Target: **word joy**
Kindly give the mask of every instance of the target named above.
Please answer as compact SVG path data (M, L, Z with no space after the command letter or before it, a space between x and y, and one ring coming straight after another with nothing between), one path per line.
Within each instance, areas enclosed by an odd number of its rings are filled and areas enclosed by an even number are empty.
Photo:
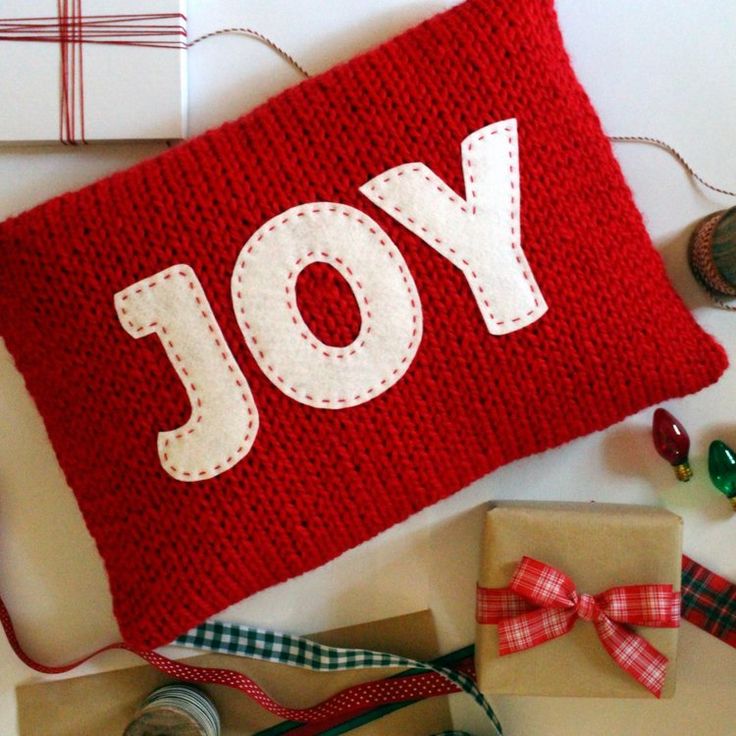
M415 283L398 247L372 218L352 206L318 201L289 209L263 224L244 245L236 261L231 284L234 311L246 343L262 371L279 390L296 401L318 409L337 410L366 403L391 388L410 368L422 338L422 310ZM499 336L526 327L548 310L520 246L518 144L514 118L482 128L463 140L461 148L466 199L455 193L423 163L411 163L392 168L360 187L361 193L463 272L490 334ZM230 469L249 453L259 429L258 411L248 382L234 359L194 270L180 263L136 283L114 295L116 312L125 330L136 339L156 333L185 388L191 405L191 418L178 429L158 433L158 456L165 471L180 481L206 480ZM303 269L316 262L330 264L347 281L359 306L361 325L356 340L344 347L328 346L316 337L302 318L295 299L296 280Z

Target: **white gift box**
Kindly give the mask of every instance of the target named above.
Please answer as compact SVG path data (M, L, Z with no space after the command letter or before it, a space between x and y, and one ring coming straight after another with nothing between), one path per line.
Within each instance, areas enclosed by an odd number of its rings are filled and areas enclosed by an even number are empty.
M186 0L66 0L60 23L57 0L2 0L0 11L0 143L156 139L181 139L187 134ZM44 34L48 41L28 40ZM84 43L75 40L80 33ZM22 40L7 40L20 35ZM146 43L145 47L130 44Z

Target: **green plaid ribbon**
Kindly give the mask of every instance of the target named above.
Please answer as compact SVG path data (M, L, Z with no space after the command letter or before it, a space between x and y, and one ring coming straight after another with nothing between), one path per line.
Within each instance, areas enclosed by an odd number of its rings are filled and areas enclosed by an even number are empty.
M682 557L682 589L681 593L682 607L682 617L707 632L720 639L731 646L736 647L736 585L687 556Z
M491 706L470 677L445 667L388 653L362 649L349 649L326 646L305 638L254 627L218 621L207 621L177 638L172 644L195 649L230 654L322 672L393 667L410 668L438 673L469 694L484 711L491 722L496 736L502 736L502 727Z

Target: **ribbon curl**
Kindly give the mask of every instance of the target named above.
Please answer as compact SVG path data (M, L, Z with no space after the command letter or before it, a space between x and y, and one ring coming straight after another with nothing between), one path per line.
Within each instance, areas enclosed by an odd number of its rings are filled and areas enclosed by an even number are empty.
M603 646L616 663L659 698L665 681L668 659L643 638L622 624L672 628L680 626L680 596L671 585L637 585L613 587L595 596L578 592L572 580L559 570L529 557L523 557L514 574L508 588L477 588L476 619L480 624L498 624L499 654L503 656L528 649L568 633L579 619L593 623Z

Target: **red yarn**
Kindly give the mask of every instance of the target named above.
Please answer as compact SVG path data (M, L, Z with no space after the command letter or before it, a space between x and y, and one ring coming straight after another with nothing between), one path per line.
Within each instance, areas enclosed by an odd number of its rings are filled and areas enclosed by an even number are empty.
M116 612L124 638L131 644L157 646L253 592L315 567L503 464L605 427L648 405L698 390L716 380L727 364L724 352L699 329L668 282L590 103L571 71L550 1L470 0L370 52L287 91L244 117L76 193L64 195L0 226L0 330L43 416L57 456L107 566ZM287 398L263 375L242 339L229 296L230 275L242 245L261 224L290 206L321 200L351 204L377 220L399 247L417 284L424 314L424 336L414 363L399 383L369 403L340 411L317 410ZM358 186L394 165L421 160L458 192L463 194L460 143L473 130L514 116L519 121L522 244L550 311L529 327L501 337L488 334L463 273L359 194ZM157 458L155 435L187 420L188 399L157 338L134 340L120 327L113 304L113 293L178 262L195 268L231 349L251 385L262 421L258 438L249 455L228 472L200 483L180 483L165 473ZM355 329L355 315L330 269L313 269L298 295L306 320L326 342L343 345Z

